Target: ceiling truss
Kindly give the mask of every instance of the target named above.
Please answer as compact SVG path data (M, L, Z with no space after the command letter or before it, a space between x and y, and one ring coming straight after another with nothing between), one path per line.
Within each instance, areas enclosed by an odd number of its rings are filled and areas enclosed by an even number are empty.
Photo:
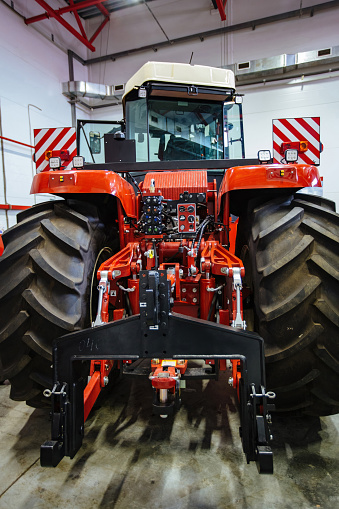
M104 0L83 0L76 3L72 0L69 0L69 6L55 10L44 0L35 0L45 11L43 14L25 19L26 25L41 21L45 19L53 18L57 21L89 49L94 52L95 48L92 44L103 29L110 19L110 14L103 4ZM86 33L78 12L80 10L91 6L96 6L100 13L104 15L104 19L93 35L89 38ZM77 22L80 32L79 32L69 23L61 15L71 12L73 13Z
M55 10L51 8L45 0L35 0L45 11L43 14L25 19L27 25L46 19L53 18L61 24L81 42L93 52L95 51L93 43L110 19L110 12L131 6L126 0L67 0L68 5L62 8ZM192 34L184 36L174 39L170 39L164 31L152 12L151 13L164 33L166 40L157 43L130 49L85 60L72 52L73 56L83 64L88 65L124 57L136 53L152 50L156 51L161 48L175 44L180 44L199 39L203 41L208 37L222 35L232 32L249 28L253 30L257 27L263 25L306 16L314 16L316 12L339 7L339 0L330 0L319 4L315 4L310 6L297 9L283 13L240 23L233 25L224 26L210 31ZM86 33L80 18L87 19L95 17L93 9L100 15L104 15L104 19L98 27L93 35L89 38ZM226 19L226 8L227 0L211 0L215 9L218 9L220 15L222 20ZM80 33L61 16L70 12L74 14L77 23L80 31ZM134 5L142 3L146 4L154 0L135 0Z
M52 18L58 22L82 43L93 52L95 51L93 43L110 19L110 11L117 10L121 8L129 6L127 2L104 0L67 0L68 6L55 10L48 4L46 0L35 0L45 11L44 13L24 19L27 25ZM90 39L87 35L84 27L81 18L85 19L95 16L95 12L97 15L104 14L104 19ZM215 9L218 9L222 21L226 20L226 15L225 11L227 0L212 0ZM67 13L73 13L80 31L78 31L61 16ZM148 8L163 32L163 30L161 26L147 4L150 0L140 0L135 3L144 3ZM168 36L164 34L169 42ZM91 14L89 12L90 8Z

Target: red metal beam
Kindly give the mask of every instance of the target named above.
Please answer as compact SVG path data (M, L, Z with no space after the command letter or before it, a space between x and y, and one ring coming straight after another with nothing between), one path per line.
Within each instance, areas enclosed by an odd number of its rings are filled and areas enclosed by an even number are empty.
M25 19L27 25L50 17L55 19L71 33L81 42L92 51L94 52L95 48L92 43L103 29L110 19L110 14L106 8L102 4L103 0L84 0L75 4L74 0L70 0L70 5L67 7L61 8L57 10L52 9L44 0L35 0L39 5L45 9L45 13L37 16ZM101 12L105 15L105 19L94 33L89 41L77 10L96 5ZM81 33L76 30L66 21L60 16L68 12L73 12L75 16L77 23Z
M0 136L0 140L1 139L11 142L21 145L31 148L35 148L35 147L28 144L11 139L10 139L6 137Z
M82 35L86 40L88 40L87 36L83 27L82 23L80 19L80 17L77 11L74 11L74 15L76 19L78 25ZM73 6L74 4L73 0L70 0L70 5Z
M94 52L95 51L95 47L84 37L78 32L55 11L43 0L36 0L36 1L40 6L44 8L49 15L50 16L54 18L71 33L81 42L92 51ZM73 6L72 8L73 10L76 6ZM79 4L76 5L78 6Z
M3 210L24 210L30 208L31 206L16 205L4 204L0 204L0 209Z
M226 19L225 7L226 7L227 0L216 0L216 2L222 22L223 21L227 20Z
M81 9L89 7L96 5L101 4L104 0L83 0L82 2L74 3L69 6L59 9L54 12L60 15L70 12L75 12ZM27 25L50 17L50 13L46 12L40 15L24 19ZM100 6L108 12L104 15L109 15L108 11L102 6Z
M105 25L109 22L110 18L108 17L106 17L102 23L98 28L91 38L90 38L89 42L91 43L96 39L99 34L103 29Z
M45 19L49 19L50 17L46 12L43 14L24 19L25 24L28 25L36 22L41 21Z
M110 13L109 12L102 4L98 4L97 7L102 13L103 14L107 17L109 18L110 17Z

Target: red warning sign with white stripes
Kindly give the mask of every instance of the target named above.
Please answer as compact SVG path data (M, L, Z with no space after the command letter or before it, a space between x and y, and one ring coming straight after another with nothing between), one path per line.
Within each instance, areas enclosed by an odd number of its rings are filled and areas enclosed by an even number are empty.
M67 127L69 128L34 129L35 160L37 173L49 169L49 157L60 157L61 161L62 169L72 169L72 158L77 155L76 144L76 129Z
M321 146L320 137L320 117L305 117L301 118L275 119L273 121L273 163L280 163L284 157L285 150L289 148L298 150L298 162L301 163L320 165L320 159Z

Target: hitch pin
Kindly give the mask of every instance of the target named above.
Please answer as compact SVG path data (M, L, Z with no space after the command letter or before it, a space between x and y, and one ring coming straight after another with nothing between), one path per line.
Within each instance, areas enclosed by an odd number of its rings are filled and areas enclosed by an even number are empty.
M274 399L276 396L276 395L273 391L269 391L264 394L250 394L250 395L253 399L254 395L256 397L266 397L270 399Z
M65 382L62 386L61 391L56 391L58 384L54 384L52 391L50 389L46 389L43 391L43 395L48 398L51 397L52 393L54 395L66 395L65 389L67 385Z

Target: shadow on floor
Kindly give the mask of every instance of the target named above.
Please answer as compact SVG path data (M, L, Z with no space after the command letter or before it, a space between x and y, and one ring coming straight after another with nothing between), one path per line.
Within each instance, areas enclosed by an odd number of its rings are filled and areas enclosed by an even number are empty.
M210 509L216 506L213 501L200 506L195 494L199 476L208 480L209 466L217 469L216 480L225 466L232 472L232 478L237 479L241 507L252 507L246 500L245 489L242 484L250 471L254 476L254 469L247 469L238 434L239 419L235 391L227 385L226 373L219 382L194 380L189 383L187 390L181 392L182 405L180 411L174 416L164 419L152 415L152 393L149 379L122 379L111 388L102 392L86 424L84 444L74 460L66 466L67 474L62 484L73 483L81 478L83 482L88 474L88 463L101 446L101 456L111 458L106 468L113 468L113 474L108 471L102 498L97 505L102 508L120 506L123 497L131 484L141 482L137 476L143 475L147 481L148 489L163 493L168 472L179 472L184 477L190 469L196 475L186 486L186 507ZM276 473L283 468L288 478L313 508L319 503L319 492L328 500L339 502L339 460L322 457L321 451L323 442L328 436L326 425L320 418L273 414L272 430L274 437L272 447L275 454ZM50 424L47 411L34 410L21 429L13 449L18 460L28 451L36 450L38 457L40 444L50 438ZM188 439L177 444L179 436L185 432ZM204 474L200 465L202 458L208 473ZM331 430L331 441L338 436ZM257 481L259 486L263 483L262 477ZM151 502L145 495L145 504ZM140 474L146 468L151 469Z
M105 437L109 446L115 446L127 429L134 426L137 421L143 426L143 432L138 440L139 444L153 444L170 441L175 415L164 419L152 415L152 395L150 383L147 379L134 379L128 378L119 381L110 388L110 392L104 390L99 397L87 421L84 443L89 451L94 443L97 435L104 423L108 423L105 432ZM187 390L182 391L181 400L181 412L186 411L187 426L198 429L202 424L204 428L204 435L201 443L191 440L189 450L193 451L198 447L209 450L213 431L223 429L226 441L230 435L229 414L237 414L238 410L235 392L225 384L222 378L219 382L212 380L204 382L200 380L191 381ZM274 436L273 448L282 450L287 442L291 448L305 446L311 443L321 442L322 438L319 434L322 430L322 425L318 417L273 414L273 423L272 428ZM36 409L25 423L19 434L14 450L19 454L26 450L35 448L50 437L49 410ZM85 456L90 457L90 451Z

